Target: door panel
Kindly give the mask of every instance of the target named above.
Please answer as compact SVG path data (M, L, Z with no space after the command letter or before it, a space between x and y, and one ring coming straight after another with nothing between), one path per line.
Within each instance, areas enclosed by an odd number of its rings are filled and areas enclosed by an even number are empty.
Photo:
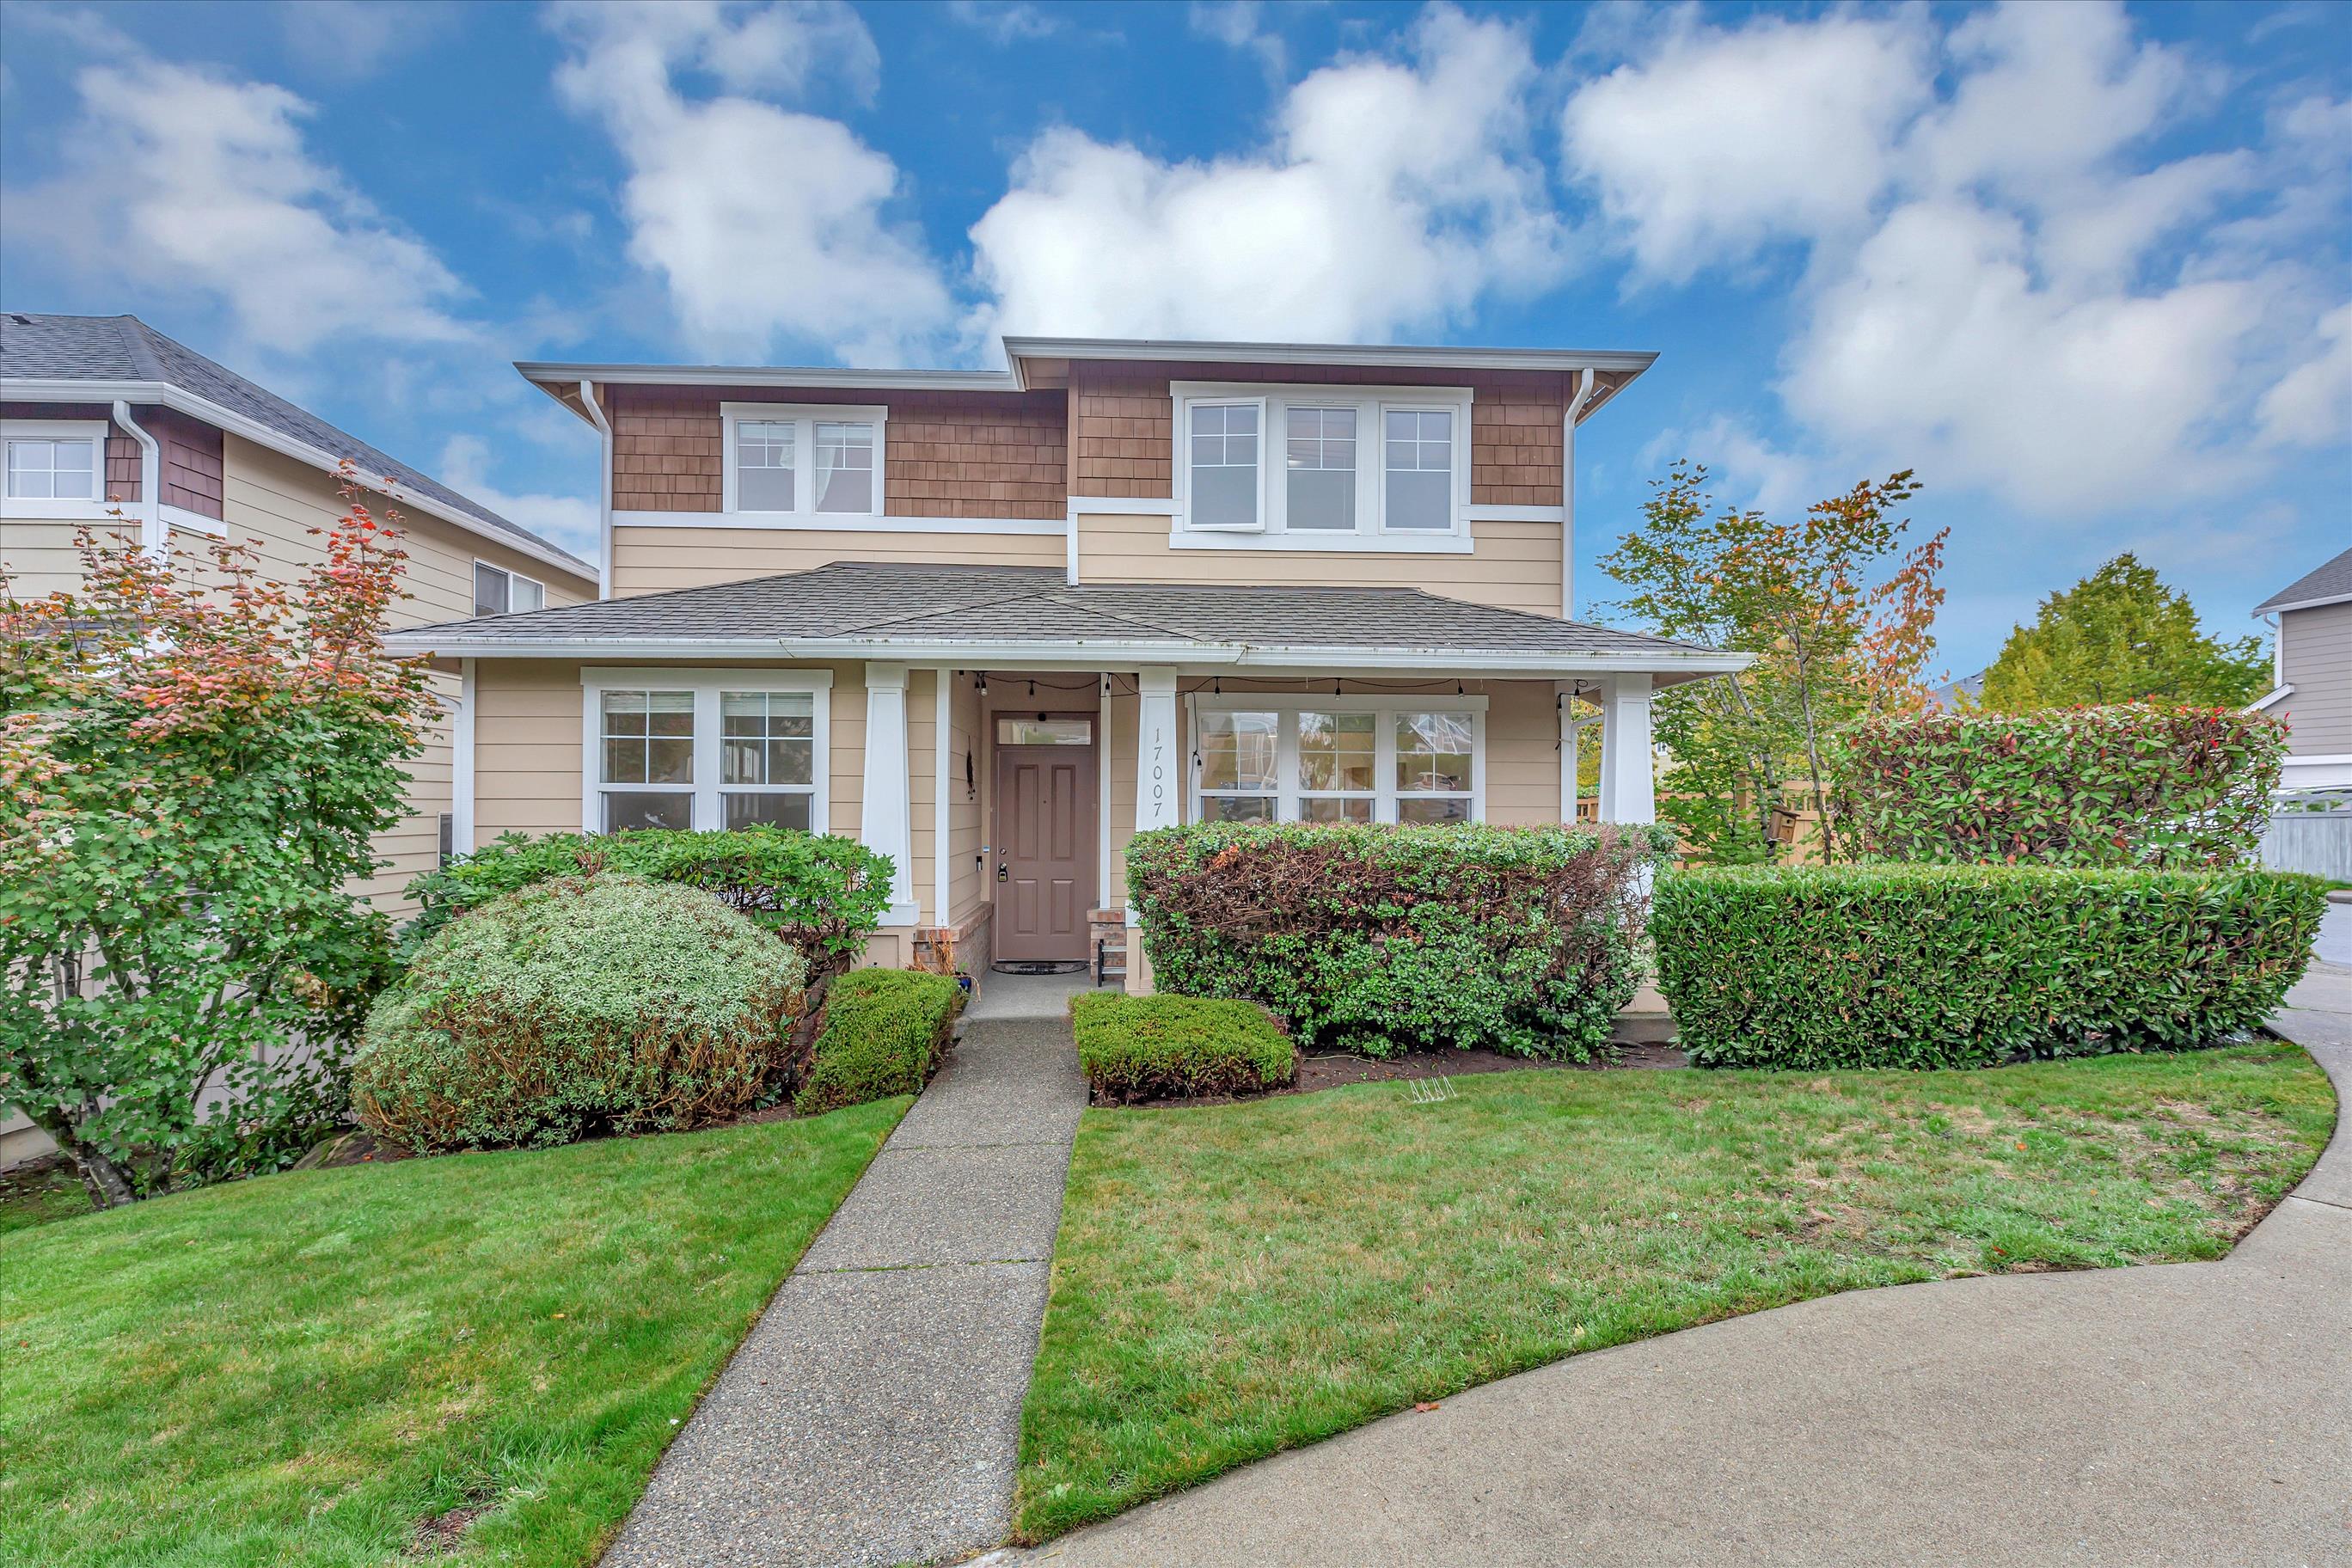
M1096 880L1096 773L1092 750L1075 747L1002 746L996 752L997 863L995 956L1014 961L1083 961L1088 957L1087 917Z

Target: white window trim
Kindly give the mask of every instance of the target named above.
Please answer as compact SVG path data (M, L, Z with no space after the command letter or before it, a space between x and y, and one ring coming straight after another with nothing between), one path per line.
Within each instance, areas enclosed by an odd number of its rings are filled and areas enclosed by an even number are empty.
M1468 552L1471 549L1471 432L1475 393L1467 387L1171 382L1171 547L1412 552ZM1290 406L1352 409L1357 413L1357 527L1355 531L1291 531L1286 527L1287 485L1278 482L1272 457L1286 450L1286 412ZM1189 491L1191 417L1193 407L1253 403L1260 408L1259 522L1254 529L1195 526L1192 521ZM1451 517L1445 529L1391 529L1386 520L1385 414L1391 411L1443 411L1454 415L1454 431Z
M518 581L533 584L541 589L541 609L550 607L547 598L547 585L543 580L531 577L493 561L475 557L472 563L477 572L485 567L506 575L509 583L509 606L508 611L499 613L530 613L515 611L512 607L513 598L513 584Z
M0 419L0 518L81 521L108 520L120 510L134 523L133 503L107 500L107 449L110 428L109 421ZM95 442L94 499L73 499L13 498L5 495L5 443L16 439L59 440L90 439Z
M809 526L809 520L874 520L885 517L887 419L886 405L722 402L722 515L765 526ZM814 425L818 422L871 423L874 432L874 491L871 509L864 512L818 511L814 505ZM746 419L794 424L794 509L789 511L741 509L738 500L738 423Z
M803 693L813 696L813 750L810 832L828 832L830 759L829 725L833 673L829 670L669 668L583 668L582 830L591 835L602 833L601 793L608 787L636 793L677 793L682 788L693 795L692 822L697 830L716 830L723 826L719 700L721 691ZM602 695L608 689L688 690L694 695L693 782L690 785L606 785L602 780ZM798 793L788 787L767 789L765 793Z
M1430 792L1399 791L1395 784L1394 716L1399 713L1447 711L1470 714L1472 721L1471 822L1486 821L1486 696L1390 693L1328 696L1241 692L1213 695L1188 695L1188 731L1192 740L1183 820L1199 822L1202 761L1201 720L1203 714L1237 711L1278 713L1276 821L1297 821L1298 801L1308 793L1298 787L1297 714L1302 711L1375 713L1373 823L1395 824L1399 798L1432 798ZM1220 790L1219 795L1257 793Z

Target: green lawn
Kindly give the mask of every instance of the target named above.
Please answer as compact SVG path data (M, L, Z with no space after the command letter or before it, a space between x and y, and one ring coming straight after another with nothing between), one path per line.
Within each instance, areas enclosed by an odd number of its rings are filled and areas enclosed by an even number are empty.
M1839 1290L1978 1272L2216 1258L2314 1163L2336 1116L2327 1079L2299 1048L2263 1044L2175 1056L2125 1056L1967 1073L1517 1072L1456 1079L1457 1099L1414 1105L1406 1084L1371 1084L1227 1107L1086 1111L1076 1145L1040 1356L1024 1418L1018 1525L1036 1540L1414 1404L1578 1352Z
M0 1235L0 1563L174 1568L396 1563L424 1551L419 1524L456 1510L483 1509L440 1561L534 1564L586 1564L640 1493L652 1465L788 1269L854 1183L909 1101L902 1097L810 1120L527 1152L430 1159L268 1177Z

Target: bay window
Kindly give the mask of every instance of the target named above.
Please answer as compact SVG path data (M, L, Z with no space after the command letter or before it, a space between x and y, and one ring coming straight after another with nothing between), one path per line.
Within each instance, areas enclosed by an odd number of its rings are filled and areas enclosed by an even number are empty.
M723 403L722 509L725 513L774 518L780 524L819 517L867 518L883 511L886 407L875 405L757 404Z
M732 829L764 824L814 832L825 831L828 670L588 670L583 673L583 830L610 833L635 828Z
M1470 483L1467 445L1472 395L1465 388L1314 387L1173 382L1175 515L1171 542L1179 547L1418 550L1467 550Z
M1193 819L1202 822L1257 821L1439 823L1483 819L1484 697L1454 697L1441 701L1401 696L1250 697L1193 699Z

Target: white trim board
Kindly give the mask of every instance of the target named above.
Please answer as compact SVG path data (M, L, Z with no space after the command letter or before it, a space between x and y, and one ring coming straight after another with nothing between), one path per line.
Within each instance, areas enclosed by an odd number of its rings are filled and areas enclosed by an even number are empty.
M784 531L835 531L894 533L985 534L990 533L1027 536L1061 536L1067 529L1066 518L1011 519L810 513L680 512L617 510L613 516L615 528L705 528Z

